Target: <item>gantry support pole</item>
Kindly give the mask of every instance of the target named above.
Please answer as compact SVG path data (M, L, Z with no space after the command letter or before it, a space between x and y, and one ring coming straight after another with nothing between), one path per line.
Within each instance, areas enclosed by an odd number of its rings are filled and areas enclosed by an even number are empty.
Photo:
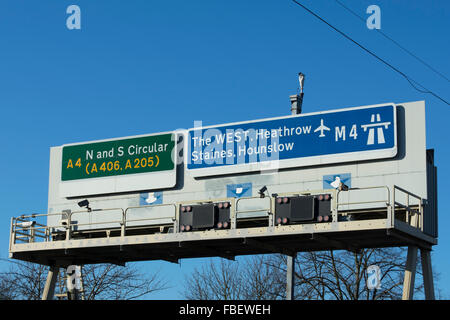
M287 256L286 287L286 300L294 300L294 291L295 281L294 277L295 273L295 262L296 252L295 254ZM296 95L290 95L291 107L291 115L301 114L302 110L303 96L304 96L303 89L304 75L300 72L299 75L300 93Z
M435 296L433 278L431 261L431 257L430 250L425 249L421 249L420 251L423 275L425 294L425 299L428 300L435 300Z
M415 246L409 246L408 249L407 259L405 272L403 288L403 293L402 300L412 300L413 298L417 259L418 248ZM423 275L424 286L425 292L425 300L434 300L435 298L433 278L431 260L430 250L422 248L420 250Z
M59 267L53 266L52 265L49 269L44 289L42 296L42 300L52 300L54 296L54 292L58 274L59 272Z
M405 273L404 277L403 290L402 300L411 300L413 299L416 268L417 258L417 254L418 248L415 246L409 246L408 249L406 265Z
M287 256L287 260L286 283L286 300L294 300L294 290L295 282L294 284L295 266L295 255L291 256Z

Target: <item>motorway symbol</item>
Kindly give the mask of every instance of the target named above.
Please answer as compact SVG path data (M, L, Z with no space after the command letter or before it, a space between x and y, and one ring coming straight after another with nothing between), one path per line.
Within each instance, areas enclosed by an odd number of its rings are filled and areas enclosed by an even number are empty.
M374 143L375 128L377 128L377 143L379 144L383 144L385 143L385 139L384 135L383 128L388 129L388 128L391 123L392 122L381 122L381 119L380 114L372 114L371 117L371 124L361 125L365 133L369 127L369 130L367 142L367 145L373 145ZM376 123L375 120L375 115L376 117Z

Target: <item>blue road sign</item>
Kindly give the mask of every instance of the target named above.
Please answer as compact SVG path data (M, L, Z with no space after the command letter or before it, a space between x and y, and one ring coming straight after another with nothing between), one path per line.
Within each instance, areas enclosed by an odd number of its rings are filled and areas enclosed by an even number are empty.
M161 192L148 192L144 193L141 193L140 196L140 202L139 200L140 206L151 205L162 204L163 202L163 193Z
M252 195L252 183L243 183L239 184L228 184L227 187L227 197L234 197L238 198L245 197L251 197Z
M194 173L210 175L258 170L256 164L267 162L276 163L279 168L290 167L296 167L394 157L397 152L396 121L396 107L392 103L380 106L345 109L277 118L191 129L188 136L187 169Z

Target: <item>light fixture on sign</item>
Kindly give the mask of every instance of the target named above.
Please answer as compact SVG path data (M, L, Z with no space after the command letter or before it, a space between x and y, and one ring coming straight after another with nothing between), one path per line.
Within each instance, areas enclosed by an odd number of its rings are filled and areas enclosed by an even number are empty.
M304 74L300 72L299 74L298 72L299 83L300 89L300 93L303 93L304 82L305 80L305 76Z
M28 228L33 227L36 223L36 221L27 221L19 223L17 225L23 228Z
M260 198L264 198L265 196L265 192L267 191L267 187L265 186L263 186L258 192L260 196Z
M346 191L348 190L348 186L344 184L341 180L339 176L337 176L334 181L329 184L332 186L332 187L341 191Z
M81 207L87 207L85 208L89 211L87 212L91 212L92 210L89 206L89 202L86 198L85 200L83 200L79 202L78 201L78 206Z

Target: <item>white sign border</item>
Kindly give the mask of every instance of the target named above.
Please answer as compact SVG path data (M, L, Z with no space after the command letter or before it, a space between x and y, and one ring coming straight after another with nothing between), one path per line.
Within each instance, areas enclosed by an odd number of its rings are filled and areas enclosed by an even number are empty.
M100 195L105 194L111 194L129 192L134 192L148 190L157 190L176 187L177 181L177 173L178 137L180 133L174 131L123 137L69 144L61 146L60 158L59 180L59 195L64 198L75 197ZM69 146L98 143L110 141L115 141L154 136L171 134L174 142L174 147L172 151L172 158L174 165L173 169L169 170L122 175L106 177L102 177L64 181L61 180L62 154L64 147Z
M201 177L236 174L240 173L264 171L272 171L276 169L281 169L297 167L303 167L323 165L344 162L354 162L387 158L392 158L396 156L398 151L397 140L397 105L389 101L388 103L331 110L294 115L269 118L216 125L198 127L189 129L186 136L184 147L186 151L185 160L185 172L189 172L192 177ZM188 154L189 146L190 132L212 128L218 128L242 124L255 123L276 120L324 114L366 109L374 109L388 106L392 106L394 110L394 146L388 149L374 150L351 152L291 159L285 159L273 161L268 161L252 163L217 166L209 168L203 168L189 169L187 165L190 154Z

